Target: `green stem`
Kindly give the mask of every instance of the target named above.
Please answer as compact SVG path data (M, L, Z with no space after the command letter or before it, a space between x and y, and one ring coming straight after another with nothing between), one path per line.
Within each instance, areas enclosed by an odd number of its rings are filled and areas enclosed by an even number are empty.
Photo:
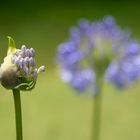
M19 90L14 89L13 92L14 102L15 110L15 114L16 128L16 140L22 140L23 139L22 136L22 118L21 107L20 92Z
M93 117L93 131L92 140L99 140L100 133L100 129L101 115L101 110L102 96L102 90L101 92L102 84L102 78L100 79L101 78L97 79L97 84L98 90L97 88L96 94L97 94L94 100L94 109L93 114L94 112Z

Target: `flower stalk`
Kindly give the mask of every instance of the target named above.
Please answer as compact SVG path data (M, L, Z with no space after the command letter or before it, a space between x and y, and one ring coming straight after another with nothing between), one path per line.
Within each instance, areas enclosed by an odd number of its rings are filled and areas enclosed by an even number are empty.
M102 95L103 97L102 92L102 78L100 78L98 79L98 83L97 87L98 87L96 91L96 97L92 100L94 100L93 106L94 104L93 113L93 127L92 140L99 140L100 138L99 139L100 135L100 128L101 116L101 112L102 108L101 110L102 104Z
M22 129L22 115L21 106L20 91L16 89L13 89L14 104L15 108L15 116L16 130L16 140L23 140Z

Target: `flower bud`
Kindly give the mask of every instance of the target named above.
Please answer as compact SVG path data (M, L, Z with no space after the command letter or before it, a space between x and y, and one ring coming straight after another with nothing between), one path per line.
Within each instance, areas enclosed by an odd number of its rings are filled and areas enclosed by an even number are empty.
M8 37L9 41L7 56L4 59L4 61L0 68L0 81L3 86L7 89L14 89L25 90L29 90L33 89L36 83L37 79L38 73L46 71L44 66L41 66L38 70L36 67L34 56L35 56L35 52L33 48L29 49L28 50L24 44L21 48L22 49L16 49L15 46L14 40L10 37Z

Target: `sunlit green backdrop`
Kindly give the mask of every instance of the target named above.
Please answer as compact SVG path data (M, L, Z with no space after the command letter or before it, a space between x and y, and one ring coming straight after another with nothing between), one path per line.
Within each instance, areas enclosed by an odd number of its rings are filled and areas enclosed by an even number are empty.
M22 96L24 140L90 140L92 124L93 99L82 96L75 96L75 92L61 81L58 75L55 58L58 44L64 41L68 38L68 29L73 25L75 25L80 18L86 18L90 20L94 20L99 19L106 15L111 15L115 17L119 25L123 28L130 28L133 33L133 37L140 41L140 16L139 3L135 2L99 2L101 3L93 2L77 2L73 1L69 2L47 2L38 0L34 1L12 2L9 1L5 2L0 2L0 63L2 63L7 50L7 40L6 36L9 35L13 37L16 42L16 46L20 48L23 43L29 47L34 47L36 51L36 62L40 65L44 64L46 67L46 72L39 76L36 87L32 92L23 92ZM111 86L106 84L104 90L104 95L102 109L101 140L140 140L140 87L139 89L140 82L135 86L122 92L118 91ZM15 140L14 106L11 91L7 91L0 85L0 140Z

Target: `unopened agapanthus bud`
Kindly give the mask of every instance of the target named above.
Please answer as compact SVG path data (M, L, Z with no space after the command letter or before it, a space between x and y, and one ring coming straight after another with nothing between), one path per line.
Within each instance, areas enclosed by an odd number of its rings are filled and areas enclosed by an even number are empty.
M29 65L29 57L25 57L24 61L25 59L25 64L28 65Z
M22 45L21 49L21 53L22 57L25 57L26 50L26 46L24 45Z
M9 43L7 55L4 59L4 61L0 68L0 80L2 85L7 89L14 89L25 90L29 90L33 89L36 83L37 77L39 72L44 72L45 68L46 67L42 66L38 69L36 67L34 56L35 56L35 52L33 48L29 49L24 45L20 48L22 49L16 49L15 46L14 40L10 37L8 37L9 41Z
M38 68L37 73L40 73L45 71L45 66L42 66Z
M29 52L30 50L30 57L34 57L35 55L35 50L32 48L30 48Z
M25 53L26 57L30 57L30 50L28 49L26 49Z

